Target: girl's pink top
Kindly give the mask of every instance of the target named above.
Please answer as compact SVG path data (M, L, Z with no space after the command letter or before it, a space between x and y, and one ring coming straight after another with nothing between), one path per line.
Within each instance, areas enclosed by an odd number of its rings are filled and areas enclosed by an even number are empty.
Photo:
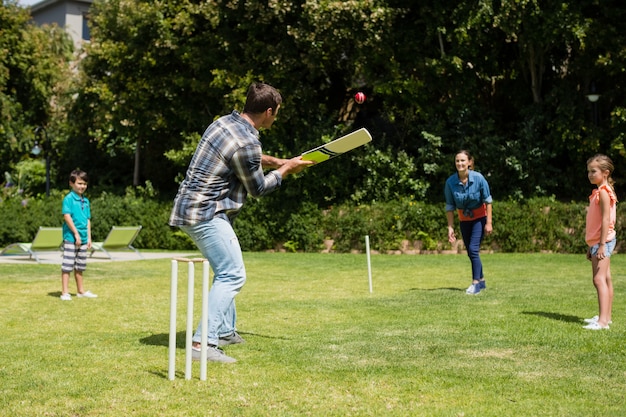
M603 185L593 190L593 191L589 198L589 206L586 218L586 243L590 246L600 243L602 223L602 214L600 206L600 189L605 190L608 194L610 198L609 224L609 228L605 244L616 237L615 229L614 228L616 220L616 207L617 199L612 189L607 185Z

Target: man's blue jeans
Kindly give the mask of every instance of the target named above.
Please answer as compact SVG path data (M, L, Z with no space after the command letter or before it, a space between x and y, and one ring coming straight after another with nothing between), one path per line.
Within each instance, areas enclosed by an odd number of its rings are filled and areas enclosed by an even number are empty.
M480 246L484 236L484 230L487 219L485 216L471 221L460 221L460 228L464 244L467 250L468 256L471 262L472 268L472 280L479 280L484 277L482 263L480 257Z
M233 333L236 329L236 311L234 298L240 291L246 280L246 273L241 250L238 239L230 223L222 218L214 217L213 219L190 226L182 226L181 229L189 235L198 247L203 256L208 260L214 273L213 282L209 294L208 345L218 345L219 337L226 336ZM201 342L200 335L201 322L199 324L193 338L193 342Z

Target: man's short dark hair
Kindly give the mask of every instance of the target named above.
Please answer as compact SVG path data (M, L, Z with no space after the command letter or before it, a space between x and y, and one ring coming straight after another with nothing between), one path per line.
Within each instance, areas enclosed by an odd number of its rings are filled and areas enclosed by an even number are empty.
M268 84L262 83L254 83L249 87L245 105L243 111L244 113L257 114L265 112L268 108L272 108L274 114L277 108L282 102L282 96L278 90Z

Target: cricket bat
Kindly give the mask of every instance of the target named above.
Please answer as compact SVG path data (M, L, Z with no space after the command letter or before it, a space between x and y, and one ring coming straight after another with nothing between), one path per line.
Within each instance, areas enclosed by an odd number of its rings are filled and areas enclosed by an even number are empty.
M305 152L301 155L303 160L310 160L319 163L330 159L370 142L372 138L369 132L364 128L355 131L330 142Z

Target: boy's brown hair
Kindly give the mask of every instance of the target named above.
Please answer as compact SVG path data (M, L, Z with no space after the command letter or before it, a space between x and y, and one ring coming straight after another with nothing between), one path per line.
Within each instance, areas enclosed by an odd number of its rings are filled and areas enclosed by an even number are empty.
M87 173L81 170L77 169L71 172L69 178L69 182L71 183L75 183L77 179L81 179L82 180L86 183L88 183L88 177Z

